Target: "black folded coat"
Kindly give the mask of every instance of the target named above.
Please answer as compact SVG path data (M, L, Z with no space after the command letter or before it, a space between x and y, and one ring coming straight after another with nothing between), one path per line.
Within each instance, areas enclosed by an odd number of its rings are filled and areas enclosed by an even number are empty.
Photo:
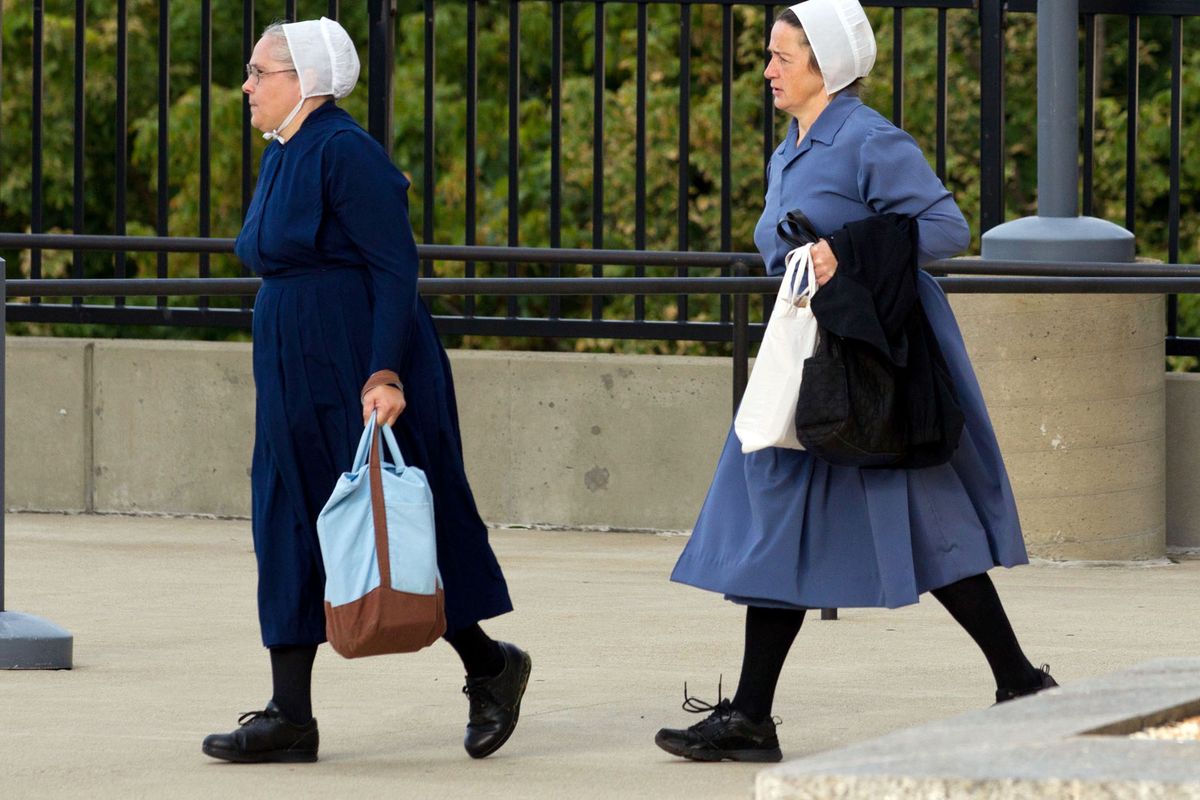
M807 361L796 418L801 440L813 454L833 463L863 467L920 468L947 462L959 444L964 420L950 374L917 294L917 221L898 214L885 214L850 223L827 238L839 265L833 277L815 294L811 306L822 331L817 353ZM835 432L835 426L847 427L846 419L851 419L849 436ZM816 434L817 442L806 441L803 430ZM821 437L830 444L822 450Z

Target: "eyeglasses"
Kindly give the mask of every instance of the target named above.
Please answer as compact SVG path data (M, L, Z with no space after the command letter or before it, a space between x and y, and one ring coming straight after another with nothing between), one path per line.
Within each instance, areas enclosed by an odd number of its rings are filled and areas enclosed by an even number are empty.
M247 64L245 67L246 76L248 80L253 80L256 86L260 82L263 77L275 74L289 72L294 72L298 71L294 68L283 69L270 71L263 71L253 64Z

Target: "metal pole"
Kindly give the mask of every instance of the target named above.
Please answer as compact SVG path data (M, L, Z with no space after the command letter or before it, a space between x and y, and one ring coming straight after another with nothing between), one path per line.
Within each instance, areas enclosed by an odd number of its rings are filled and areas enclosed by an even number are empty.
M1038 0L1038 214L1044 217L1077 217L1078 210L1078 0Z
M732 347L733 369L733 415L737 412L748 381L748 327L749 323L748 306L748 296L744 293L737 293L733 300L733 318ZM733 275L738 278L748 277L748 266L740 261L731 266Z
M370 135L378 141L390 156L392 148L392 132L393 60L395 32L396 0L368 0L369 24L369 51L368 126Z
M1133 262L1136 253L1133 233L1102 219L1078 215L1078 50L1078 0L1038 0L1038 215L1014 220L992 227L987 224L988 157L986 151L982 159L984 172L984 221L980 252L984 259L1047 262ZM986 0L981 5L982 22L987 22L989 15L998 13L999 0ZM1002 123L1002 119L983 119L985 129ZM991 81L984 77L984 91ZM985 5L991 14L983 15ZM1002 72L996 80L1002 84Z
M6 335L4 347L0 347L0 616L5 610L4 578L5 570L4 558L5 554L5 470L4 445L5 423L5 405ZM6 332L6 315L7 293L6 265L4 259L0 258L0 285L5 286L5 292L0 298L0 332Z
M5 504L4 481L5 476L4 461L6 340L0 350L0 669L70 669L72 665L73 638L69 632L47 621L31 615L5 610L4 600ZM0 298L0 333L6 330L6 265L4 259L0 258L0 288L5 289Z

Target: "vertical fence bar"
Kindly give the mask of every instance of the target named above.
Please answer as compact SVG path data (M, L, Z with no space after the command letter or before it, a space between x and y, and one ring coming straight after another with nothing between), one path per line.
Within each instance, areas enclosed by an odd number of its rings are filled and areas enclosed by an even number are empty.
M774 113L774 107L773 96L769 82L764 79L763 86L762 150L763 164L763 194L767 192L769 162L775 148ZM770 39L774 17L774 6L768 5L764 7L763 51L766 55L770 45Z
M169 136L170 80L169 76L170 56L169 0L159 0L158 82L157 195L156 235L164 237L169 236ZM157 278L168 278L168 257L166 253L159 253L157 259ZM157 303L158 308L166 308L168 301L167 296L158 296Z
M677 250L684 251L689 250L689 208L690 174L689 154L690 146L690 59L691 37L691 6L686 0L680 6L679 61L678 166L678 233ZM682 322L688 320L688 295L680 293L677 297L677 321ZM681 277L688 277L688 267L679 265L676 273Z
M635 250L646 250L646 183L647 91L647 14L648 10L646 2L640 2L637 8L636 87L635 174ZM637 321L645 320L645 297L637 294L634 299L634 316ZM637 265L635 269L635 277L645 277L645 265Z
M86 103L86 0L76 0L74 40L74 110L73 227L73 234L85 234L85 216L86 200L85 187ZM72 274L77 280L84 277L85 256L83 250L74 250L72 260ZM83 297L73 297L72 304L77 308L82 305Z
M466 133L465 172L465 244L473 247L477 242L477 133L478 111L478 69L477 60L478 38L478 0L468 0L467 7L466 40L466 110L465 129ZM475 297L472 293L464 298L464 314L469 317L475 315ZM471 278L476 277L476 263L468 260L464 265L464 277Z
M1168 233L1168 263L1179 263L1179 245L1181 216L1180 195L1182 104L1183 38L1183 18L1175 15L1172 19L1172 29L1170 55L1171 73L1170 145ZM1170 293L1167 304L1167 337L1175 337L1178 333L1178 296Z
M769 180L769 165L776 145L775 141L775 111L772 91L769 82L764 79L763 86L763 117L762 121L763 195L767 192ZM770 45L770 39L774 21L774 6L768 5L764 7L763 49L764 55L768 52ZM773 298L768 294L762 295L763 309L770 309Z
M981 193L980 230L981 234L1004 221L1004 106L1003 71L1004 57L1003 0L979 0L979 12L981 42L980 133L980 171Z
M211 236L211 93L212 71L212 0L201 0L200 108L199 236L205 238ZM202 252L199 256L198 270L200 278L210 278L210 255ZM197 299L198 308L205 309L209 308L209 297L203 296Z
M892 80L893 86L892 101L892 121L898 127L903 127L904 89L903 69L904 65L903 48L903 8L897 6L893 9L892 62Z
M127 114L128 108L128 0L117 0L116 79L116 97L114 127L115 159L114 235L124 236L127 230L128 136ZM127 277L126 252L119 251L114 254L114 277L121 280ZM126 297L115 297L115 307L120 308L126 305Z
M734 294L733 303L732 357L733 366L732 387L732 415L736 414L746 387L749 373L748 362L749 353L748 328L749 322L748 295L744 293ZM732 274L736 277L744 277L748 275L748 266L739 260L732 265Z
M1135 15L1129 15L1128 21L1127 90L1126 171L1126 200L1125 227L1131 232L1135 233L1137 169L1137 146L1139 91L1139 61L1138 57L1140 33L1140 18Z
M509 9L508 100L508 245L515 248L519 243L519 187L520 43L520 12L518 0L510 0ZM510 296L507 300L507 315L516 318L519 308L517 296ZM509 261L507 273L510 278L517 278L517 264Z
M0 510L5 509L5 473L4 442L6 422L5 394L6 364L6 348L0 348ZM4 587L5 565L5 525L4 514L0 512L0 613L5 612L5 591ZM6 285L6 262L0 257L0 288L5 290L4 296L0 298L0 331L6 330L6 306L7 302ZM2 22L2 3L0 3L0 22Z
M936 173L943 184L947 179L947 105L948 83L948 48L947 9L938 9L936 100Z
M422 240L427 244L433 243L435 239L436 148L435 101L436 67L435 16L435 0L424 0L424 129L423 210ZM426 277L433 277L433 260L426 260L422 266Z
M562 131L563 32L563 0L552 0L551 84L551 126L550 215L550 247L555 248L561 247ZM549 316L557 319L561 314L561 298L554 294L549 300ZM555 278L562 277L561 265L554 263L551 267L551 276Z
M242 160L241 171L242 213L243 219L248 211L253 189L252 158L252 129L250 123L250 113L247 96L243 95L242 110ZM245 0L243 7L243 62L248 64L251 58L255 40L254 19L254 0ZM249 274L249 268L243 265L243 274Z
M721 98L721 194L720 247L723 252L730 252L732 248L732 123L732 105L734 54L732 5L722 5L722 75ZM730 322L730 296L722 295L720 299L720 320L724 325ZM732 274L729 266L722 269L722 275Z
M241 171L241 212L244 220L251 200L253 184L252 162L253 158L252 143L252 128L250 122L250 111L247 98L243 93L242 102ZM243 27L242 31L243 53L243 64L250 61L255 41L255 15L254 0L243 0ZM241 308L246 311L252 307L253 297L245 296L240 299ZM251 268L243 262L241 266L241 275L251 276Z
M369 30L369 67L368 126L370 135L377 140L390 156L392 150L392 136L393 114L392 106L393 60L395 37L395 0L368 0Z
M297 21L297 0L286 0L285 5L285 19L288 21Z
M340 15L339 0L328 0L326 16L334 20L338 20Z
M1096 71L1096 14L1089 14L1084 17L1085 36L1084 41L1084 94L1083 115L1082 212L1083 216L1094 216L1094 157L1095 123Z
M509 247L516 247L521 241L521 27L521 7L517 0L509 0ZM508 300L509 317L516 317L519 307L516 296L510 296ZM509 278L517 277L517 261L509 261Z
M593 95L594 99L593 120L592 218L592 246L596 249L604 249L604 125L606 60L605 43L606 9L604 2L597 2L594 7L594 28ZM604 299L601 295L592 296L592 320L602 319ZM603 277L603 265L594 265L592 271L593 277Z
M33 0L32 84L31 179L31 233L43 233L43 109L44 15L44 0ZM42 251L36 247L30 247L30 278L37 279L42 278ZM30 298L30 304L40 304L40 297Z

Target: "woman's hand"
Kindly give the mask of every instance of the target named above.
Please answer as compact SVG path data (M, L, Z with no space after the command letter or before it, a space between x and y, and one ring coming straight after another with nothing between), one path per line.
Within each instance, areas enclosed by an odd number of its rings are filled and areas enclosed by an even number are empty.
M829 244L825 239L820 239L811 249L811 254L813 261L814 272L818 286L824 286L835 274L838 264L837 260Z
M406 408L406 400L403 392L395 386L387 385L382 385L369 390L362 397L364 425L368 422L373 411L378 411L377 419L380 424L392 425Z

